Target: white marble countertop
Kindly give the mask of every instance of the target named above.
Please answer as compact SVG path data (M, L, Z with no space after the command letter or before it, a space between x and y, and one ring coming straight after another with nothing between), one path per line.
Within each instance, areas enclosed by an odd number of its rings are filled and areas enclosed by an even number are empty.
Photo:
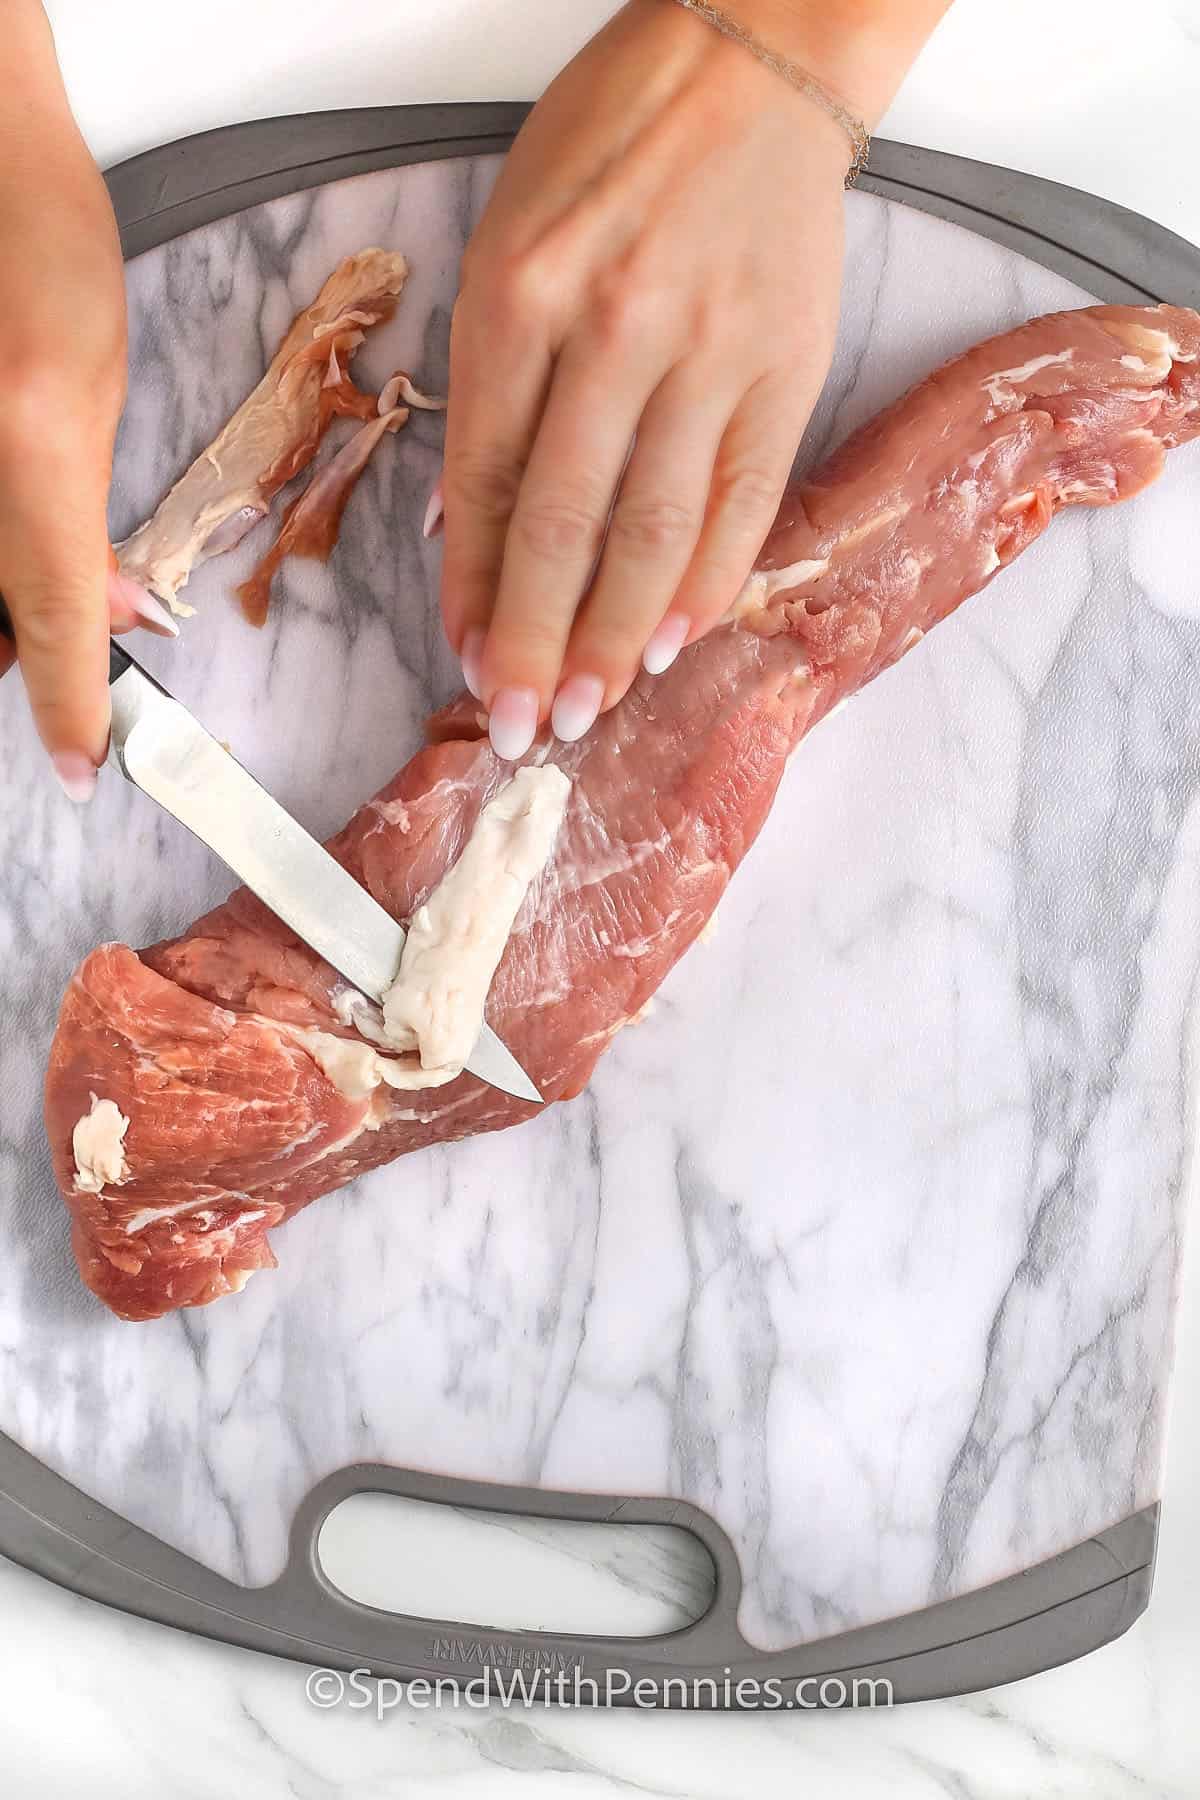
M1006 1690L884 1714L719 1717L551 1712L422 1713L401 1703L380 1724L366 1711L315 1709L305 1698L306 1669L199 1641L111 1613L0 1562L0 1728L6 1792L21 1800L68 1795L285 1797L527 1793L542 1799L604 1791L690 1796L829 1792L920 1797L1195 1795L1200 1752L1194 1599L1200 1563L1191 1527L1200 1493L1200 1255L1188 1262L1159 1566L1153 1607L1125 1638L1084 1661ZM409 0L362 0L342 16L324 0L256 0L250 32L245 0L207 0L203 9L138 0L50 0L75 104L97 155L106 163L163 139L240 118L326 106L532 95L611 7L605 0ZM1193 0L1146 0L1134 26L1117 1L960 0L884 124L885 134L1020 167L1106 193L1200 242L1200 198L1186 171L1185 130L1200 76L1200 25Z

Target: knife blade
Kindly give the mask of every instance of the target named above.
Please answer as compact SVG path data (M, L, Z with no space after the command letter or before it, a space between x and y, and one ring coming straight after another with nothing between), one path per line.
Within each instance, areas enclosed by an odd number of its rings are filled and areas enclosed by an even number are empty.
M112 715L109 762L215 852L262 902L371 1001L380 1002L398 974L406 931L167 690L151 676L114 640L110 640L109 674ZM517 1098L541 1105L542 1095L496 1034L485 1023L465 1068L479 1079ZM7 616L0 598L0 632L9 635Z

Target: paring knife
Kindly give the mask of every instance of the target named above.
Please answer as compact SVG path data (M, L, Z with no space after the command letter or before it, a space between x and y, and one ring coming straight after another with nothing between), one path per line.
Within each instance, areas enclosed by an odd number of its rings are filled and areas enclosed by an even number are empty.
M177 701L112 639L109 667L112 720L109 762L212 849L262 902L364 995L378 1003L397 977L406 931ZM484 1082L517 1098L540 1104L543 1097L497 1035L485 1024L465 1068ZM0 598L0 632L12 636L7 616Z

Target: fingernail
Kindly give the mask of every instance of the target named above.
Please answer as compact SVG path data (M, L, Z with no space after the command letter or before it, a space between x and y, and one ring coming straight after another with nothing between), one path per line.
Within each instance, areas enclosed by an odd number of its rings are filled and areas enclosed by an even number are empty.
M681 613L670 613L661 622L647 643L642 656L642 666L649 675L661 675L673 664L682 648L690 630L690 619Z
M583 674L570 677L559 690L552 707L551 722L554 733L563 742L572 743L581 738L595 723L605 694L605 682L597 676Z
M517 760L525 755L531 747L537 729L539 705L537 693L530 688L510 688L499 689L490 708L489 734L492 747L497 756L505 760Z
M465 685L474 698L482 699L481 661L486 638L485 631L477 627L472 627L465 633L460 655Z
M78 751L60 751L52 755L51 761L54 772L67 798L77 805L83 805L91 800L97 786L97 769L87 756Z
M440 531L444 516L443 478L439 475L428 501L423 523L422 532L425 539L430 540Z
M109 573L109 600L120 599L146 627L159 634L176 638L180 635L178 625L164 605L137 581L120 573Z

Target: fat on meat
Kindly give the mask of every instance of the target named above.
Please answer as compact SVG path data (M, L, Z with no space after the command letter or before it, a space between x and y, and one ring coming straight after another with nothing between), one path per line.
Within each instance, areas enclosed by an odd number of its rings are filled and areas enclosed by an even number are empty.
M578 1095L607 1044L635 1017L707 922L765 819L793 747L833 707L918 643L926 631L989 582L1069 504L1104 505L1131 497L1158 475L1167 450L1200 433L1200 317L1186 309L1111 306L1049 315L971 349L878 416L789 494L731 619L684 653L665 676L645 678L576 745L541 742L531 759L553 760L573 784L554 854L527 896L491 988L486 1016L552 1103ZM352 1038L341 979L244 890L174 939L140 952L112 943L93 951L70 980L49 1060L45 1123L83 1281L121 1317L141 1321L238 1291L255 1271L273 1266L272 1232L307 1203L408 1151L524 1121L535 1109L463 1076L436 1090L347 1098L326 1078L296 1032L310 1027ZM457 857L482 807L512 772L491 753L474 704L466 695L431 720L429 744L332 839L331 850L397 919L409 919ZM99 1095L128 1119L122 1182L92 1191L77 1184L71 1134Z

